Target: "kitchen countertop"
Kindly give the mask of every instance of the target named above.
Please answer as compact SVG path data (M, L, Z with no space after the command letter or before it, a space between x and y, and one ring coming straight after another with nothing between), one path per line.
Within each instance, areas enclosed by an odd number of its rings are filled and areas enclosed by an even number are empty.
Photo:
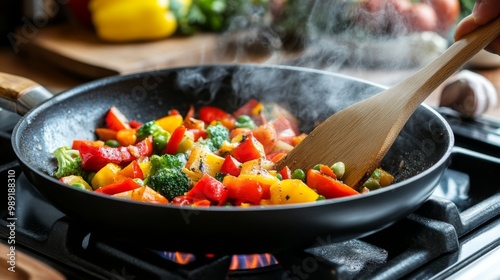
M33 57L21 52L16 53L10 46L0 46L0 71L25 77L33 80L45 87L54 94L58 93L75 86L89 81L92 79L77 75L39 59ZM340 73L360 78L386 86L390 86L415 72L418 69L392 70L382 70L344 69L339 71ZM473 71L483 75L491 81L500 96L500 66L499 68L479 69L470 69ZM497 106L484 113L483 117L495 119L500 121L500 101ZM432 106L438 106L441 88L438 88L425 102Z

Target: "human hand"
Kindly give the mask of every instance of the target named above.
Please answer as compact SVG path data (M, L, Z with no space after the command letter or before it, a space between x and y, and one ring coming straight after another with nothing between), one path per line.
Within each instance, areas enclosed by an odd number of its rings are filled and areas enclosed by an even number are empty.
M455 41L461 38L465 35L469 33L490 21L500 15L500 0L477 0L474 6L472 13L459 22L455 31L455 35L454 37ZM493 53L500 54L500 37L497 37L493 42L488 45L485 49Z

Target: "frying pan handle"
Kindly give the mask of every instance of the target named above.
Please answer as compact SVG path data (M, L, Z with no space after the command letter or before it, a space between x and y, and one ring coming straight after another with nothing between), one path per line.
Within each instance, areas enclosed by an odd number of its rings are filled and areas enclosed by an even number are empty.
M23 115L39 104L52 97L53 97L53 94L43 87L32 80L18 76L0 72L0 108L1 108Z

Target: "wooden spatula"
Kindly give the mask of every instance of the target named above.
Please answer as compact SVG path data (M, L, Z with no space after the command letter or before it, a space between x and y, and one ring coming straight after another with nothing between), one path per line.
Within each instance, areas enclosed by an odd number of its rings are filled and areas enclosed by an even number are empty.
M442 83L500 34L500 18L496 18L488 24L462 38L449 47L443 54L426 66L405 80L382 92L337 112L319 125L297 146L277 164L278 171L285 165L293 170L297 168L308 169L319 163L330 165L338 161L344 162L346 167L345 176L341 179L348 185L356 187L366 174L370 174L378 166L409 118L423 101Z

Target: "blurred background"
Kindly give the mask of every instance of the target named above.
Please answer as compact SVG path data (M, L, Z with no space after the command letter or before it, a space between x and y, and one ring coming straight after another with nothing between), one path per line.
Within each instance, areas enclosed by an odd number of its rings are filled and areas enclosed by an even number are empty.
M0 71L21 75L33 79L56 93L89 80L109 76L169 67L202 64L227 63L260 63L293 65L339 72L388 86L397 83L442 53L453 41L453 33L457 22L470 13L475 1L471 0L281 0L28 0L3 0L1 4L0 29ZM486 76L499 88L500 73L489 71L500 66L499 57L483 53L466 66ZM438 94L429 100L438 106Z

